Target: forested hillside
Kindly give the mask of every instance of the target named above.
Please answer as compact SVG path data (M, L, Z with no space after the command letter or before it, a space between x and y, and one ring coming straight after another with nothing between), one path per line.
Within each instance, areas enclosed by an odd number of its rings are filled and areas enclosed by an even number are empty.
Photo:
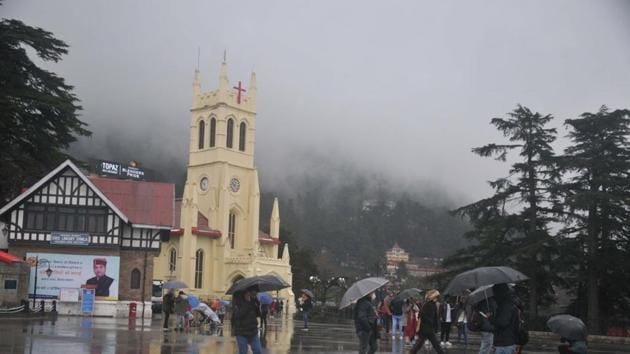
M449 203L445 197L439 202L439 190L425 191L431 198L424 197L421 188L406 187L403 192L394 187L396 181L343 168L329 168L326 175L302 174L288 178L292 182L284 184L282 189L263 193L261 204L261 227L266 230L273 197L279 197L283 230L291 231L291 238L298 248L309 252L322 272L333 274L340 272L361 274L368 273L382 273L384 264L384 253L396 242L414 256L443 257L453 253L465 244L462 236L468 227L466 223L448 213Z

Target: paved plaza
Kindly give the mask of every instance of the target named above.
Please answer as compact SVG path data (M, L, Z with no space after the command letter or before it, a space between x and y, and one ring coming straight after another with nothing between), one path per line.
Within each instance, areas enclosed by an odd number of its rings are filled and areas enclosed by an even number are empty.
M139 321L103 318L60 317L55 321L39 321L15 319L3 319L0 324L0 353L48 353L52 354L97 353L236 353L235 339L229 335L229 325L222 331L192 330L188 333L174 332L162 332L158 318L144 325ZM263 344L267 353L357 353L357 341L350 323L336 324L312 323L310 330L306 332L300 329L301 322L285 319L275 319L270 322ZM531 345L525 349L524 353L554 353L556 344L552 340L542 341L533 339ZM393 341L389 338L380 341L379 353L400 353L409 351L400 340ZM592 344L588 353L618 353L629 352L624 345L602 345ZM451 354L468 353L476 353L478 349L478 337L472 334L468 348L456 344L446 351ZM434 351L426 349L421 353L434 353Z

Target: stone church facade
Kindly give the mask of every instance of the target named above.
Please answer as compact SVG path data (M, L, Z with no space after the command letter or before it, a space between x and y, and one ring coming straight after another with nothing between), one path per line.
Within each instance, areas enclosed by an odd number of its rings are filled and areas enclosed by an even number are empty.
M226 298L225 291L237 280L248 276L273 274L291 283L292 277L288 247L279 252L279 238L280 218L278 202L274 200L270 223L270 230L261 231L259 227L260 197L258 173L254 163L256 123L256 78L253 72L247 90L242 87L240 80L234 88L228 81L226 62L220 68L219 85L215 91L202 92L199 70L195 70L190 127L190 144L187 177L182 198L175 203L175 225L171 231L170 241L162 243L160 256L155 259L154 272L156 280L178 279L184 281L201 299ZM290 288L279 292L279 296L289 300L289 306L293 306L293 294Z

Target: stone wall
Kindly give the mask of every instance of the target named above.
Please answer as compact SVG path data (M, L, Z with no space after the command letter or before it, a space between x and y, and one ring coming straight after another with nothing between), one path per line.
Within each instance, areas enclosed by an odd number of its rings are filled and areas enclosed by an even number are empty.
M5 308L12 307L20 304L20 300L28 300L28 285L30 273L30 266L26 263L7 264L0 262L0 307ZM17 289L5 289L5 280L17 280Z
M119 291L119 300L126 300L141 301L142 297L142 283L138 289L131 289L131 274L134 268L140 271L140 278L142 281L142 274L144 267L145 255L145 251L131 251L121 250L120 255ZM153 274L153 269L155 253L153 252L146 252L146 268L145 291L144 301L151 301Z

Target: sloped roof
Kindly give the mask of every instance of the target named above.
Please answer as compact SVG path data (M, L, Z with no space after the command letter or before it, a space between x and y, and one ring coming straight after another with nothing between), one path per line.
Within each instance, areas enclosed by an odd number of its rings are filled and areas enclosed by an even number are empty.
M70 160L66 160L29 188L0 209L0 216L27 198L52 179L67 168L71 169L74 173L86 183L105 203L109 207L126 223L128 220L127 216L121 211L119 210L117 206L94 185L90 179L86 177L74 163Z
M175 221L174 205L175 185L171 183L153 182L113 179L94 176L88 176L92 183L127 216L131 224L137 226L144 226L157 227L169 229L174 225Z

